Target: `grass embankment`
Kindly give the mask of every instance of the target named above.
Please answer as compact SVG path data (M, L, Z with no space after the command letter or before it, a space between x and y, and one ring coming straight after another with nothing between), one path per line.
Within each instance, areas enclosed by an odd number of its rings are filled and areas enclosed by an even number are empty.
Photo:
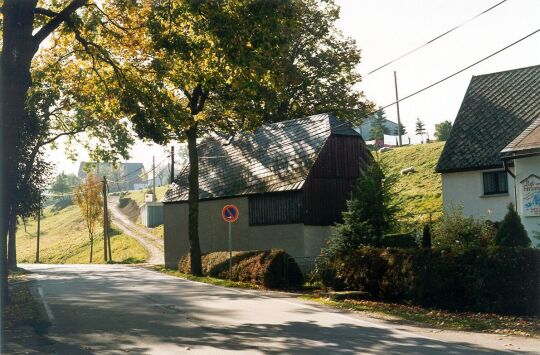
M90 244L86 227L78 207L73 205L56 212L50 208L44 209L44 215L41 220L40 263L89 263ZM111 236L112 257L115 262L132 263L145 261L148 257L148 252L134 239L113 229ZM17 257L19 263L31 263L35 262L37 221L30 219L24 231L24 227L20 226L17 235ZM103 263L103 236L100 232L94 239L94 254L93 263Z
M134 201L140 206L144 203L144 198L147 190L138 190L136 191L128 191L123 197L130 198ZM149 232L158 237L163 239L164 232L163 225L160 225L153 228L148 228ZM161 186L156 188L156 200L159 201L163 198L168 187L169 186ZM142 225L141 221L140 216L136 222Z
M428 218L430 212L438 212L442 210L442 186L441 175L435 172L435 168L441 153L444 146L444 142L435 142L433 143L408 146L394 149L379 154L382 160L389 169L391 173L398 175L398 181L394 189L399 195L402 200L402 210L400 214L409 217ZM414 166L415 172L404 175L400 175L400 170Z
M453 312L423 308L418 306L363 300L355 300L349 299L337 300L312 294L300 296L300 298L312 301L335 308L364 313L372 317L384 319L394 322L411 323L418 326L427 326L439 329L459 330L514 335L540 337L540 319L536 317L503 316L495 314L464 312Z
M136 202L139 206L143 204L145 201L145 195L147 192L146 188L141 190L137 190L129 191L124 194L124 197L129 198L130 198ZM157 201L161 201L168 187L169 186L158 186L160 187L156 187L156 199Z

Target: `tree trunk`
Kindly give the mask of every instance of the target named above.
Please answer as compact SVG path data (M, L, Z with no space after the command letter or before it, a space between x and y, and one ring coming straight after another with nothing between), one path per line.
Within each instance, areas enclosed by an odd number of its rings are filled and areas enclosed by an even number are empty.
M188 145L189 161L189 176L188 174L189 191L188 202L189 206L188 231L190 247L190 267L192 275L202 276L201 254L198 229L199 203L199 172L197 144L198 124L195 122L190 129L186 131Z
M8 253L8 268L13 271L17 270L16 249L16 231L17 217L13 211L10 215L9 226L9 230Z
M4 306L9 302L8 281L7 255L7 242L8 222L2 224L0 234L1 232L0 245L0 265L1 281L0 304L0 309L4 310ZM0 318L4 316L0 314Z
M93 236L90 236L90 252L89 263L92 263L93 255Z
M7 287L7 235L9 219L9 208L15 205L17 173L18 149L22 128L26 119L25 104L28 90L31 85L31 79L30 70L31 62L36 50L33 38L34 8L37 4L37 0L4 0L2 11L3 12L2 45L0 77L0 154L0 210L0 246L1 250L0 261L2 268L2 301L7 301L8 292Z

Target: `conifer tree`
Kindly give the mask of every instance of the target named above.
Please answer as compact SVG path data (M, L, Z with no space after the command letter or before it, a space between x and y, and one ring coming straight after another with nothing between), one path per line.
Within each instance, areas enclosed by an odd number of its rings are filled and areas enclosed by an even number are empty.
M500 225L495 237L495 244L500 246L513 247L530 247L531 241L528 237L525 229L518 214L514 208L514 206L511 202L508 206L508 211Z

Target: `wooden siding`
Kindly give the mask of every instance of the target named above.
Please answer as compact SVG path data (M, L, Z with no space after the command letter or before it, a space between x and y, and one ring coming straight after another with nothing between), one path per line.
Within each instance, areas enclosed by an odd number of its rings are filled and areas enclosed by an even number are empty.
M303 187L305 212L304 221L305 225L332 225L343 220L341 214L346 208L346 201L350 198L352 189L361 173L372 159L371 155L361 138L356 136L347 136L333 135L327 141L309 175Z
M302 223L304 214L302 191L295 191L294 192L268 193L249 196L249 225L253 226L262 225L272 225L283 224Z

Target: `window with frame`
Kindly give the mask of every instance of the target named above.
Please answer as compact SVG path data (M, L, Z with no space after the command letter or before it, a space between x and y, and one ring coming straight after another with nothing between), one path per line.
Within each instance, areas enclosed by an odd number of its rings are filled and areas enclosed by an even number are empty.
M491 195L508 193L508 186L507 171L496 171L492 172L483 172L483 181L484 195Z

